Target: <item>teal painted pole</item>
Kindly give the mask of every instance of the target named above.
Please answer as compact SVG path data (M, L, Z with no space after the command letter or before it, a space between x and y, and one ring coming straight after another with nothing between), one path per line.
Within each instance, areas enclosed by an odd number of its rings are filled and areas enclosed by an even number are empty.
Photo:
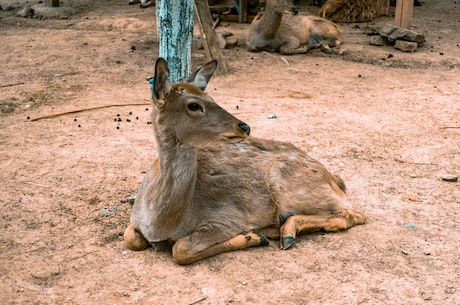
M191 71L191 56L194 21L194 0L161 0L157 2L157 25L159 29L159 56L167 60L170 70L171 81L175 83L190 75ZM199 1L206 1L204 0L196 0Z

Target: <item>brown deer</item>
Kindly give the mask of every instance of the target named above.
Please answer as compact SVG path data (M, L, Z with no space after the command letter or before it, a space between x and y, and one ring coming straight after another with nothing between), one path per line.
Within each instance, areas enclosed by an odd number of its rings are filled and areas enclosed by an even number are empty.
M371 22L375 17L388 15L389 11L389 0L327 0L325 4L321 8L319 14L322 17L338 23Z
M292 14L294 7L289 0L267 0L265 10L258 13L250 25L247 41L247 47L248 51L255 52L262 51L277 52L288 55L306 53L309 49L320 47L324 51L328 53L332 52L331 47L337 46L342 43L341 34L337 25L330 21L317 16L312 16L296 15Z
M249 137L250 127L219 106L203 91L216 68L216 61L212 61L200 68L184 83L170 84L168 63L160 57L155 65L153 125L156 142L157 156L141 185L135 200L130 223L123 236L127 247L132 250L142 250L149 246L163 245L167 242L172 243L172 258L179 264L187 264L225 252L268 244L266 237L279 238L281 249L289 249L298 234L319 231L334 232L364 223L366 218L363 214L354 210L345 200L345 185L341 179L327 171L325 167L292 144Z

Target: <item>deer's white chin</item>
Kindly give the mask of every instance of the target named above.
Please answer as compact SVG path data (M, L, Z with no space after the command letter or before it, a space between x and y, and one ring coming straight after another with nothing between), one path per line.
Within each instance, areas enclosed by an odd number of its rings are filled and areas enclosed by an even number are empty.
M235 136L237 135L231 136L225 136L224 134L223 139L224 141L230 143L238 143L243 141L246 137L247 136Z

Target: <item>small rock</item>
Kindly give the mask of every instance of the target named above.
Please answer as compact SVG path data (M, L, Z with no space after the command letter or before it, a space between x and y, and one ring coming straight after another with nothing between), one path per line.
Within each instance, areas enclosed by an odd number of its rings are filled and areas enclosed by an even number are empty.
M458 181L458 177L457 175L447 174L443 174L441 177L442 181L449 182L456 182Z
M385 25L381 27L378 29L378 33L383 36L388 37L395 31L399 28L398 27L394 25L390 24L385 24Z
M369 43L371 45L380 46L384 46L385 44L385 42L382 36L378 35L373 35L375 36L370 36Z
M60 267L56 263L46 262L48 263L42 262L35 264L30 270L30 273L32 277L42 283L50 280L60 275Z
M132 195L128 197L128 202L132 204L134 204L134 202L136 199L136 195Z
M268 115L269 120L270 119L274 119L277 118L277 115L275 114L272 114Z
M29 6L27 6L25 7L16 13L16 16L21 17L27 18L28 17L32 17L34 14L34 9Z
M237 46L238 42L238 39L236 37L232 36L225 38L226 42L226 48L231 48Z
M226 41L224 36L223 33L217 33L217 36L220 48L222 49L226 48Z
M411 31L407 29L401 28L399 28L392 32L391 35L388 37L397 40L402 40L406 41L415 42L419 45L426 41L425 40L424 36L413 31Z
M424 35L418 33L413 31L390 24L386 24L379 29L378 32L381 36L386 37L391 41L392 40L402 40L406 41L415 42L419 45L426 41Z
M112 212L105 208L102 208L101 210L101 214L105 216L108 216L112 214Z
M419 45L415 42L406 41L400 40L396 40L395 45L394 43L394 48L398 49L404 52L415 52L418 46Z

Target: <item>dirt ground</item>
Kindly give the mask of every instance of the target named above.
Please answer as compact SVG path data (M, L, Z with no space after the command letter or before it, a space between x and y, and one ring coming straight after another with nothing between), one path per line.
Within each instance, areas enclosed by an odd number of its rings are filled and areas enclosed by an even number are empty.
M173 264L170 253L153 251L132 252L125 249L121 236L128 223L132 206L128 199L135 194L145 171L155 154L150 116L150 86L145 79L151 76L158 49L154 8L142 9L125 1L63 0L57 17L19 18L14 14L27 4L40 6L39 1L0 0L0 205L0 304L206 304L460 304L460 183L443 181L447 175L460 175L460 3L456 0L427 0L414 9L413 29L426 36L426 43L414 53L404 53L389 46L381 47L368 45L367 28L393 22L393 16L381 17L370 23L339 25L344 33L344 55L330 55L314 50L305 55L283 57L278 54L248 53L243 46L222 50L231 73L212 78L207 90L219 104L250 125L254 136L293 142L346 180L351 204L368 215L368 223L340 233L303 235L291 249L282 252L275 241L269 246L222 254L185 267ZM147 103L143 105L104 108L35 121L31 119L51 114L106 105ZM229 31L244 42L249 24L221 23L216 31ZM203 49L193 49L193 67L207 62ZM319 9L301 2L301 11L315 13Z

